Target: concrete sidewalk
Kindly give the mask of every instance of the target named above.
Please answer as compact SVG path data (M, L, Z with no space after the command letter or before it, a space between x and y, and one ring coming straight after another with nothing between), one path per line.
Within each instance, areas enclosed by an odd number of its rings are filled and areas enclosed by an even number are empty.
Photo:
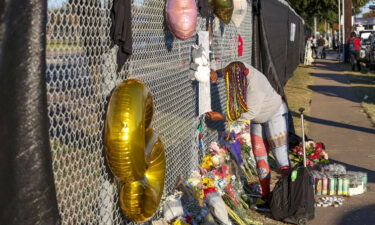
M308 136L317 141L321 141L325 143L330 155L331 161L345 164L348 170L368 172L369 190L363 195L347 198L343 205L338 208L331 207L323 208L316 208L316 218L308 224L315 225L375 225L375 128L367 117L363 112L359 101L355 95L354 91L346 77L342 72L337 61L329 60L317 60L315 74L315 84L310 87L313 91L311 116L306 118L310 122Z

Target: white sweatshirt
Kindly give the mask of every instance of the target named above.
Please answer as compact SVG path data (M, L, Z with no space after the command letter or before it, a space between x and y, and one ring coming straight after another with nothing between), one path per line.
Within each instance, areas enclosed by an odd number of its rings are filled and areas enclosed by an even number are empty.
M245 64L245 66L249 69L249 73L247 76L248 87L247 90L247 104L249 111L241 114L240 121L246 120L250 120L255 123L263 123L271 119L275 115L282 104L282 99L280 95L275 91L264 74L249 65Z

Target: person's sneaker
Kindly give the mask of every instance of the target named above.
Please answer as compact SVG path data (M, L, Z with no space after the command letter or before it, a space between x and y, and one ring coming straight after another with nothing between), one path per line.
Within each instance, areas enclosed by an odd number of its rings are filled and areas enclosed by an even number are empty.
M270 210L269 197L261 197L258 201L258 203L256 205L256 210L262 212L269 212Z

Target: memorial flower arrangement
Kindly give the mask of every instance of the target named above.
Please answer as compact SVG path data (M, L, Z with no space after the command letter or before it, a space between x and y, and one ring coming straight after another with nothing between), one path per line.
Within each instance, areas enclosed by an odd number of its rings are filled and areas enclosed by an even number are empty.
M228 149L226 145L220 145L213 141L209 147L207 155L203 159L199 171L194 171L186 179L185 186L189 188L192 193L201 205L206 205L210 208L214 208L216 210L209 210L216 213L213 216L223 224L230 223L228 216L237 224L242 225L257 223L248 217L249 206L247 196L244 190L244 182L239 178L243 171L238 164L238 160L241 155L241 151L237 157L230 156L234 153Z
M320 163L329 163L328 158L329 160L328 154L323 143L321 142L308 141L305 143L306 157L306 161L307 165L312 167L317 164ZM303 148L302 144L300 144L296 146L290 151L291 160L296 163L304 162L303 161Z
M221 141L229 150L232 154L235 159L236 159L237 163L242 171L242 175L247 179L247 183L253 183L258 181L257 175L255 158L253 154L251 146L250 125L250 121L245 121L243 122L231 122L229 127L230 133L223 133L223 137L222 137Z
M256 173L254 156L252 156L249 123L236 123L230 123L229 131L224 134L220 140L220 144L213 142L209 145L198 169L183 177L178 189L184 193L179 200L170 201L170 205L181 205L180 208L185 208L176 214L176 207L169 207L169 211L175 213L165 213L165 215L169 215L173 214L173 216L165 216L169 225L174 225L199 224L210 223L210 218L215 221L214 223L227 225L236 224L240 225L263 224L250 218L250 205L256 202L250 195L258 193L259 189L255 188L258 181ZM191 217L192 220L186 219Z
M188 216L180 216L171 223L173 225L190 225L192 221L192 217Z

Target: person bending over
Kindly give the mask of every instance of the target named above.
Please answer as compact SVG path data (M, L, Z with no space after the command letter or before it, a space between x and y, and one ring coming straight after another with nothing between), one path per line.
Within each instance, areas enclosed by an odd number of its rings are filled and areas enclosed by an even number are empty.
M254 68L241 62L235 62L228 65L222 72L225 78L227 90L227 115L225 116L217 112L208 112L206 115L208 119L219 120L240 121L251 120L251 134L252 150L256 160L259 180L261 185L263 199L268 199L270 192L270 179L271 175L268 160L268 156L271 151L275 157L278 168L282 174L286 174L290 169L290 163L288 155L288 109L286 103L282 100L281 96L277 93L263 74Z

